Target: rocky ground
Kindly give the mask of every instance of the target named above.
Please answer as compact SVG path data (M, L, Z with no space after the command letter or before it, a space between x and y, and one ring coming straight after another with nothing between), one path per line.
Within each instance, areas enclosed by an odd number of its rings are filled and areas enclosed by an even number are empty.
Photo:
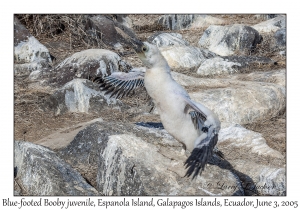
M15 193L22 195L231 195L286 195L285 171L286 157L286 97L285 16L277 15L94 15L16 15L15 30L14 120L15 154ZM203 174L192 181L184 176L185 171L182 165L188 155L184 148L160 126L160 120L155 109L150 112L152 106L151 101L142 89L135 97L130 97L120 100L110 99L101 91L96 81L115 71L127 71L134 67L141 67L142 63L135 54L127 40L134 36L157 45L173 70L172 74L175 80L187 90L193 100L201 102L213 110L221 120L222 124L218 146L225 155L225 160L215 165L208 166ZM219 183L235 186L234 190L220 188ZM259 187L266 185L270 188Z

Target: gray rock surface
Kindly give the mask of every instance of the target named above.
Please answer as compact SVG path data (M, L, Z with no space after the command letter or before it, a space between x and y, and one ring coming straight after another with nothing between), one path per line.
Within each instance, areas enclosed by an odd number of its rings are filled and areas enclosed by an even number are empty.
M244 74L232 75L228 76L228 79L239 80L248 81L263 82L270 83L274 83L279 85L285 88L286 86L286 70L284 69L280 69L278 70L269 71L261 72L253 72L248 74Z
M149 42L154 44L158 47L169 46L189 46L189 43L185 40L183 39L181 34L177 33L166 33L158 32L148 38L148 40Z
M109 15L103 16L105 15L94 15L96 16L88 17L87 20L85 28L86 33L92 37L95 38L88 41L97 42L103 42L107 45L113 47L114 47L114 49L123 51L124 46L125 47L129 47L130 43L129 39L132 38L136 38L135 34L130 28L126 27L131 25L130 24L128 18L126 23L126 17L118 15L113 15L117 17L114 19L109 17Z
M241 56L225 56L221 57L216 57L205 60L200 66L197 71L197 74L204 76L221 75L232 74L241 72L244 70L250 70L248 69L254 66L252 65L275 65L276 63L269 58L265 57Z
M197 71L197 75L198 74L202 76L218 75L225 74L232 74L238 72L238 68L241 67L241 64L237 62L232 62L220 57L213 57L215 58L208 59L203 62L200 66Z
M50 73L49 78L49 82L55 84L55 86L60 86L65 84L75 78L80 78L93 80L100 79L105 76L109 75L113 72L128 69L130 66L126 62L122 61L119 55L111 51L104 49L89 49L82 51L78 52L67 58L54 68Z
M276 17L265 21L258 24L251 26L255 29L260 33L266 33L275 32L279 29L287 27L286 26L286 17L285 15L281 15Z
M90 121L77 124L74 124L68 127L60 128L58 131L51 134L41 139L34 142L36 144L49 148L54 151L65 148L66 147L73 141L75 137L79 132L80 131L84 129L91 124L97 122L103 122L102 118L97 118Z
M191 88L193 89L197 87L200 89L206 89L223 88L238 85L244 85L244 82L242 81L230 79L218 79L202 78L198 78L190 76L188 76L184 74L172 71L171 70L171 74L175 81L186 88Z
M159 18L158 23L166 28L170 29L171 30L178 30L186 28L190 26L190 24L200 15L192 14L185 15L183 14L167 14L169 15L164 15Z
M69 196L73 195L77 196L84 195L89 196L94 195L98 195L98 192L82 178L80 174L74 170L71 166L59 158L56 153L44 147L27 142L15 141L14 148L14 165L16 168L17 173L15 179L23 189L22 195L23 194L34 196Z
M235 24L233 25L223 26L219 26L213 25L209 26L204 32L198 43L199 47L205 48L219 55L224 56L232 55L237 54L246 54L255 48L257 44L261 43L262 39L261 35L252 27L240 24Z
M272 19L280 15L281 14L258 14L260 15L255 15L257 19L258 18L262 18L263 20L267 20Z
M159 48L160 51L164 57L167 61L170 67L175 69L178 68L192 68L197 67L204 61L209 58L215 57L215 54L211 52L208 50L190 46L172 46L167 47L163 47Z
M219 143L226 144L226 147L231 149L236 148L243 148L247 151L247 155L257 156L258 155L268 157L283 159L283 155L279 152L271 148L267 145L266 141L262 136L261 134L247 129L237 124L232 124L228 126L222 126L222 128L219 133Z
M210 15L198 15L193 21L191 25L189 27L190 29L205 28L209 27L211 25L218 25L225 24L225 21L222 19L214 17Z
M114 108L119 110L122 103L118 102L117 100L106 95L104 95L104 91L100 91L99 85L88 80L84 79L74 79L66 84L61 88L55 91L48 100L46 106L55 111L55 115L59 115L68 112L86 112L84 113L93 112L98 112L103 109L108 108L109 104L115 107Z
M266 156L255 155L248 149L242 146L234 147L231 145L227 145L225 141L218 144L219 149L225 153L225 159L229 162L231 167L235 169L234 173L238 175L242 183L245 194L251 195L261 195L286 196L286 166L283 159L264 155ZM255 139L252 140L255 141Z
M43 71L40 70L34 70L36 71L32 71L29 76L29 80L34 81L38 79L39 79L40 75L41 77L41 72Z
M224 20L214 17L210 15L196 14L167 14L169 15L164 15L159 18L157 23L162 25L166 28L172 30L176 30L187 29L187 28L191 29L195 29L199 28L208 27L209 25L213 25L224 24Z
M116 19L116 21L128 28L132 28L133 26L132 20L129 18L127 14L117 14L115 19Z
M279 29L275 32L274 36L276 41L276 45L279 47L282 47L279 49L283 49L281 48L285 49L286 47L286 27Z
M214 111L222 122L228 122L241 124L250 123L256 122L265 119L269 119L273 116L276 116L278 113L286 108L286 97L285 88L281 86L274 84L270 83L248 82L244 81L242 85L233 86L225 88L211 89L195 92L190 93L191 98L196 101L202 103L209 108Z
M185 153L182 145L162 129L149 128L135 125L109 122L98 122L89 126L78 134L68 147L60 151L60 156L78 170L100 192L106 195L230 195L234 194L239 195L243 195L243 189L240 187L239 178L228 170L224 170L216 166L212 165L207 166L204 172L193 181L189 178L184 177L185 171L183 164L187 157ZM236 187L228 189L222 189L217 185L224 182Z
M52 63L51 56L48 49L43 45L34 37L30 34L28 30L20 22L15 16L14 19L14 68L15 74L28 74L34 70L38 70L43 68L48 69Z

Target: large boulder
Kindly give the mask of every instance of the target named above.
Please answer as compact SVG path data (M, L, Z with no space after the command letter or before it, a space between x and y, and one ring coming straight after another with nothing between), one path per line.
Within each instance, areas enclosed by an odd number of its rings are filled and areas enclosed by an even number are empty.
M199 66L202 62L209 58L212 58L216 56L216 55L208 50L190 46L168 46L164 47L158 48L164 57L167 61L170 67L175 69L184 68L195 68Z
M158 47L169 46L187 46L190 44L185 40L183 39L181 34L177 33L169 33L157 32L148 38L148 41L153 44L154 44Z
M92 80L102 79L105 76L109 75L114 72L122 70L123 72L131 67L124 61L122 60L119 55L111 51L104 49L89 49L82 51L78 52L67 58L58 65L52 70L50 72L49 79L49 83L53 83L57 86L61 86L65 84L75 78L80 78Z
M280 29L286 27L286 17L285 15L281 15L276 17L265 21L258 24L251 26L255 29L260 33L266 33L275 32Z
M222 88L203 90L190 93L191 98L195 101L197 101L205 105L216 113L222 122L228 122L242 124L252 123L258 121L272 118L286 108L286 98L285 87L270 83L250 82L245 81L241 84Z
M54 111L55 115L59 115L63 114L67 112L83 112L87 113L92 112L99 113L101 110L109 108L109 105L111 105L116 109L120 110L121 103L113 98L109 98L109 96L104 94L104 91L100 91L99 85L88 80L84 79L74 79L66 84L61 88L57 90L50 96L48 100L45 104L45 107L49 108Z
M260 15L255 15L256 18L262 18L260 19L267 20L272 19L280 15L281 14L258 14Z
M231 79L236 80L250 81L261 82L274 83L279 85L283 87L286 87L286 70L284 69L281 69L277 70L268 71L258 72L253 72L248 74L244 74L232 75L228 76L228 78L230 77Z
M90 121L85 122L76 124L73 124L67 127L61 128L57 131L34 142L34 143L51 149L55 151L66 147L73 141L75 137L79 132L80 131L84 129L91 124L97 122L103 122L102 118L97 118Z
M190 14L167 14L169 15L164 15L160 17L159 16L158 23L159 24L166 28L171 30L192 29L207 27L211 25L217 25L226 23L222 19L214 17L210 15Z
M87 196L98 195L98 192L89 184L86 181L83 177L68 164L59 158L56 153L42 146L27 142L21 141L15 141L14 146L14 155L15 177L16 182L21 186L22 186L20 194L34 196L79 196L83 195Z
M117 15L113 15L116 22L117 22L123 25L128 28L132 28L133 26L132 20L130 18L127 14L115 14Z
M90 17L87 18L87 22L85 28L86 33L90 35L93 39L91 40L95 42L103 42L107 45L114 48L114 49L123 51L125 46L126 47L130 47L131 46L130 41L131 38L136 39L136 36L134 32L129 28L125 25L129 25L124 18L125 17L116 16L115 20L107 16L101 15L98 15Z
M243 56L225 56L223 57L216 57L205 60L200 66L197 71L197 74L204 76L220 75L223 74L223 75L237 73L244 71L242 70L247 70L251 67L255 65L274 65L277 63L266 57Z
M225 24L225 21L222 19L215 17L214 17L210 15L198 15L193 21L191 25L190 24L189 29L206 28L210 26L211 25L220 25Z
M14 18L14 66L15 74L28 74L32 71L44 68L45 69L50 69L52 62L51 56L49 50L34 37L30 33L20 21L15 17Z
M284 158L280 153L270 148L260 134L248 130L238 125L228 125L221 129L218 146L225 155L225 160L219 159L215 156L202 174L194 179L184 177L185 171L183 164L187 157L188 152L184 150L183 146L171 136L160 126L151 127L153 123L141 123L137 125L109 122L96 122L82 130L68 146L59 151L59 156L71 165L100 192L106 195L204 195L285 195L286 186L285 181Z
M223 88L238 85L244 85L244 82L236 80L228 79L218 79L202 78L198 78L190 76L188 76L184 74L172 71L171 74L174 80L182 86L184 86L190 93L189 89L195 90L195 88L200 89L204 89Z
M219 55L223 56L227 56L237 54L246 54L255 48L257 44L261 43L262 38L258 31L251 27L245 25L239 24L233 24L235 25L222 26L212 25L207 28L204 32L198 43L199 47L205 48Z
M74 140L70 145L60 151L60 157L64 159L79 171L95 187L101 192L106 195L212 195L243 195L244 193L239 182L239 178L229 170L225 170L213 165L208 165L203 173L194 180L184 177L185 171L183 164L187 157L181 144L168 134L164 129L158 128L152 128L128 124L108 122L97 122L78 133ZM236 187L224 189L220 188L219 183L225 183Z
M185 15L183 14L167 14L169 15L164 15L159 18L158 23L168 29L173 30L178 30L186 28L190 26L190 24L200 15L192 14Z
M225 123L225 127L223 124L222 128L219 133L219 143L222 145L226 145L227 150L226 152L227 154L230 147L233 151L234 148L239 148L243 147L247 152L249 155L258 156L256 155L267 157L275 158L280 159L284 159L284 156L279 152L271 148L267 145L266 141L261 134L247 129L238 124L229 124L229 125Z
M218 147L224 154L226 160L229 161L236 174L238 175L243 183L243 187L246 193L250 193L256 190L258 195L286 195L286 181L285 158L282 154L268 146L261 134L248 130L237 124L223 123L219 135ZM249 178L251 178L252 182L249 182Z
M285 27L280 29L279 29L275 32L274 37L276 41L276 46L283 47L285 50L286 44L286 29Z

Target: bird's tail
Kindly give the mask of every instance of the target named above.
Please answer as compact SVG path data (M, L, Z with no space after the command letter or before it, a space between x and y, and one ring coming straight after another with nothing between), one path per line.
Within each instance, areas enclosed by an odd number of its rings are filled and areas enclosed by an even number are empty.
M199 173L201 176L202 171L204 170L205 166L212 157L214 152L214 148L218 140L218 134L213 134L210 136L208 136L199 143L193 150L191 154L185 162L185 164L184 164L188 169L185 175L185 176L190 177L193 173L193 180ZM222 154L223 155L224 154L220 152L220 154Z

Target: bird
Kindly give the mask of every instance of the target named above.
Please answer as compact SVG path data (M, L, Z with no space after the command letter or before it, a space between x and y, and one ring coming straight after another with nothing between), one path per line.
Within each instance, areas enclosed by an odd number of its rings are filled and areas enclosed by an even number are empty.
M193 174L193 179L199 174L200 176L206 165L211 159L215 152L219 157L223 157L223 153L217 149L216 145L218 141L218 135L221 125L220 121L214 112L202 104L192 100L186 90L173 79L171 75L171 70L166 60L161 53L156 45L151 44L147 42L135 41L133 44L135 51L139 58L146 67L134 68L127 73L123 72L114 72L110 75L105 77L101 86L102 90L106 90L106 94L112 93L110 97L120 98L127 96L139 87L144 87L149 95L152 99L156 107L165 130L184 145L187 150L190 151L190 155L187 159L184 164L187 170L185 176L189 177Z

